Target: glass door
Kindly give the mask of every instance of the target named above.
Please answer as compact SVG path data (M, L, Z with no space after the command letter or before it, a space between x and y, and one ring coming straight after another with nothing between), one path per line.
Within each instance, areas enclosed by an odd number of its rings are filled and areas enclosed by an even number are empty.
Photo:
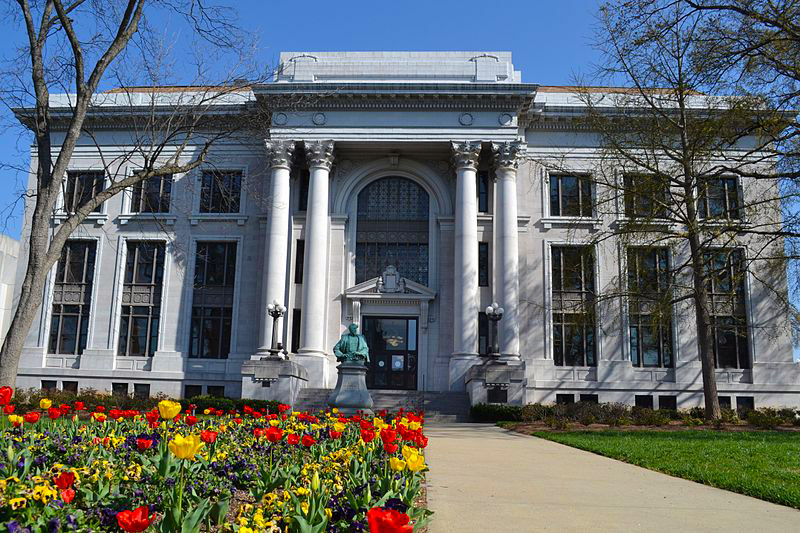
M362 318L362 331L369 347L370 357L369 369L367 375L367 387L373 389L417 390L417 366L418 358L417 325L418 321L416 317L411 318L366 316Z

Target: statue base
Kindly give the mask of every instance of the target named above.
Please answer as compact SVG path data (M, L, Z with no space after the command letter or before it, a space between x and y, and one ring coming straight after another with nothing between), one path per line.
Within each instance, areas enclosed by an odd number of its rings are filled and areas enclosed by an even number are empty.
M340 412L346 416L351 416L360 412L366 416L373 416L373 401L366 387L366 376L367 368L365 364L352 362L343 362L338 365L338 374L336 387L330 395L327 402L329 406L338 408Z

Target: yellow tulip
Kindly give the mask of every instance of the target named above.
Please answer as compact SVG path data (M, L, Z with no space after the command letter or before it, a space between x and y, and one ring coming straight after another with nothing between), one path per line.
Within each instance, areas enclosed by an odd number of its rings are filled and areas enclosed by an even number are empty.
M419 453L417 450L406 445L405 444L402 448L402 455L407 461L409 457L414 455L418 455Z
M424 456L416 454L406 458L407 466L409 470L413 472L417 472L423 470L426 466L424 462Z
M12 414L12 415L7 416L10 423L15 424L22 424L24 420L22 416Z
M396 457L391 457L389 460L389 464L392 471L399 472L403 471L406 466L406 462Z
M385 428L389 426L380 418L375 417L377 418L374 418L373 423L374 427L379 430Z
M42 398L39 402L39 407L42 409L48 409L52 406L52 402L51 400L46 398Z
M168 446L173 455L181 459L187 459L194 460L195 456L204 445L199 436L195 435L192 435L186 438L179 434L176 434L174 438L169 442Z
M421 424L417 422L410 422L408 425L408 429L412 431L415 431L421 428Z
M344 432L346 425L340 422L334 423L333 427L335 432L340 433Z
M161 418L166 419L172 419L176 417L181 411L181 407L180 403L173 401L167 400L163 400L158 403L158 408Z
M273 427L280 425L280 421L275 419L273 419L269 421L269 425Z

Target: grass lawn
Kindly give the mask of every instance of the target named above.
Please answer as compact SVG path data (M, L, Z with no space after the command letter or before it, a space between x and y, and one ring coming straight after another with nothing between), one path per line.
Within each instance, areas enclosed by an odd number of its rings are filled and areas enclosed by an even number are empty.
M533 435L668 474L800 509L800 433L777 432L659 431L609 431L578 431L560 432L534 431Z

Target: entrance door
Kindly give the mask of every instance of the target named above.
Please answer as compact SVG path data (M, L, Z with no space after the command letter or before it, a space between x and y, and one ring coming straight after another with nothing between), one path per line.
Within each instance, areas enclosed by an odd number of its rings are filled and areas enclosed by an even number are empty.
M383 317L366 316L362 318L363 325L362 330L368 343L370 358L369 369L367 375L367 387L373 389L386 389L417 390L417 364L418 360L417 323L417 318Z

